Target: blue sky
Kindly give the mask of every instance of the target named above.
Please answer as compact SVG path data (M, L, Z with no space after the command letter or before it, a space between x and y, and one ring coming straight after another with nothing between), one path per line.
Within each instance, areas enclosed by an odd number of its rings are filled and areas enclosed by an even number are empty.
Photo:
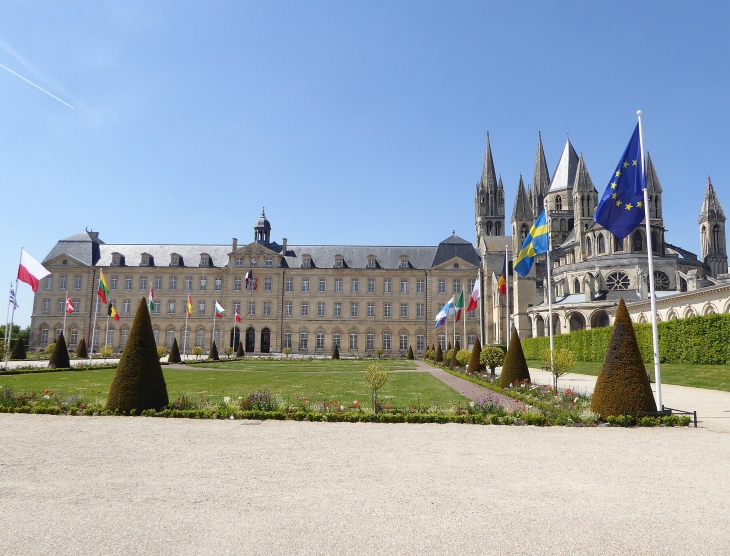
M662 183L667 242L699 251L697 219L709 173L725 207L730 210L729 116L727 98L730 63L729 10L725 3L635 2L240 2L29 2L0 4L0 63L72 106L74 110L0 67L3 120L0 129L0 182L3 194L0 261L0 296L15 277L21 244L40 261L58 240L92 227L108 243L219 243L249 241L263 205L272 224L274 240L314 244L435 244L455 231L474 242L474 188L481 175L486 132L490 132L496 169L504 180L509 216L520 175L531 182L538 130L542 132L549 169L553 172L568 132L575 149L583 152L594 184L602 191L634 128L637 108L644 111L645 141ZM32 301L30 288L21 284L17 322L28 325Z

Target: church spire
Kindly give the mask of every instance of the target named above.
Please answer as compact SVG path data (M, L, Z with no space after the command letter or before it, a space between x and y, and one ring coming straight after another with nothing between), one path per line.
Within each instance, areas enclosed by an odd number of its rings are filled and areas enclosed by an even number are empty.
M497 182L496 175L490 142L489 133L487 133L487 141L485 151L482 178L481 176L481 186L486 190L489 195L495 195L497 188Z
M647 187L649 194L654 193L661 194L663 191L661 186L652 161L649 153L647 153L646 166L646 179Z
M700 214L699 221L700 224L710 221L715 222L725 222L726 218L710 178L708 176L708 182Z
M591 193L596 192L596 190L588 172L583 156L581 151L579 158L574 187L574 192L587 192Z
M513 223L519 220L531 221L536 217L534 216L524 184L522 175L520 174L519 183L513 209L512 218Z

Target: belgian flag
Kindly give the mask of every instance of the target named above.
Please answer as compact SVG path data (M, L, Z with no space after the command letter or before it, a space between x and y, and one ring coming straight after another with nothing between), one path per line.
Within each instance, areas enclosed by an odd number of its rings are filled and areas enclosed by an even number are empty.
M112 317L115 321L119 321L120 319L119 315L116 310L113 304L113 303L110 302L108 306L108 316Z

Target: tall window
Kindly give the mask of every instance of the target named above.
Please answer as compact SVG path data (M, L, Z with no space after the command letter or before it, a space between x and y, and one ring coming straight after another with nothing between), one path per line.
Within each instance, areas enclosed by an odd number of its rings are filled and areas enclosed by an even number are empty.
M308 311L309 305L308 307L308 302L302 302L301 305L301 316L308 316Z
M67 277L66 275L62 275L61 277L60 275L60 282L59 286L60 290L66 290L67 288Z
M384 293L391 293L392 289L391 283L391 279L390 278L386 278L384 281Z
M374 332L370 331L367 331L366 336L366 350L370 350L370 351L374 350Z
M44 288L47 290L51 290L53 287L53 276L52 274L47 276L45 280L45 284Z
M155 278L155 286L154 286L156 290L161 290L162 288L162 277L158 277L160 276L156 277Z
M308 333L306 330L302 330L301 332L300 330L300 336L299 349L300 351L304 351L308 350Z
M248 304L248 315L250 316L254 316L255 314L255 301L249 301Z
M560 211L561 209L562 211L562 199L560 195L557 195L555 199L556 210Z
M460 279L454 279L453 282L453 293L458 295L461 291L461 283Z
M236 257L235 260L235 266L238 267L244 266L243 265L243 258L241 257Z
M325 303L323 302L318 302L317 309L317 314L320 318L325 316Z
M350 350L357 350L358 348L358 344L357 346L358 335L356 331L351 331L349 336L350 342Z
M167 330L166 339L166 345L169 350L171 348L175 338L175 330L173 329L169 329Z
M264 279L264 291L266 292L270 292L272 288L272 281L271 277L268 277Z
M200 291L206 291L207 287L207 278L205 277L201 277L200 280L199 287Z
M48 344L48 340L49 328L44 326L41 330L41 344L46 345Z
M263 315L268 317L271 313L271 302L269 301L264 301L263 308Z
M391 304L389 303L384 303L384 310L383 317L387 318L391 317Z
M268 267L272 267L273 265L273 258L269 257L265 258L265 266Z
M367 306L367 317L371 317L370 318L374 317L374 303L368 303Z
M373 278L368 278L367 289L368 293L374 293L375 291L375 279Z
M383 333L382 340L382 344L383 350L387 351L391 349L391 336L390 332L386 331L384 332Z
M82 276L75 276L75 281L74 288L77 290L81 290L82 288Z
M416 336L416 347L417 351L424 351L425 338L424 334L419 332ZM472 344L474 343L473 341Z
M441 347L442 351L446 352L445 351L447 346L446 343L446 338L445 333L440 333L438 336L438 342Z
M309 292L309 279L303 279L302 282L302 292Z
M205 330L203 329L198 329L196 333L196 346L198 347L202 347L204 346L205 338Z
M153 310L153 314L159 315L160 313L160 307L161 303L160 301L156 301L152 303L154 308Z
M341 317L341 303L339 302L335 302L334 305L334 317Z
M78 341L78 330L77 328L73 328L72 330L71 328L70 344L72 345L76 345Z
M407 303L401 303L400 308L400 317L403 318L408 318L408 307Z
M342 279L338 278L339 279L335 279L335 292L337 293L342 292Z
M286 330L284 333L284 343L283 347L286 348L291 349L292 345L292 334L290 330Z
M586 252L588 256L592 256L592 243L590 238L587 238L586 243Z
M65 300L63 299L58 299L57 308L57 313L62 315L65 309Z
M468 282L468 293L474 292L473 291L475 286L476 280L474 279L470 279Z
M171 276L169 279L169 290L171 291L175 291L176 289L176 278L175 276Z
M234 280L234 291L241 291L242 285L242 278L240 277L236 277Z
M215 277L214 287L215 291L221 291L222 289L222 278L218 277L216 279Z
M425 318L425 304L421 303L417 303L417 312L416 317L419 318Z
M324 333L322 330L318 330L316 334L316 346L315 346L317 350L323 350L324 348Z
M147 288L147 278L146 276L142 276L139 280L139 286L140 290L146 290Z
M333 347L335 344L338 348L341 348L341 335L339 331L334 331L333 334Z
M185 277L185 291L191 291L192 289L192 277Z
M128 339L129 333L129 328L123 328L121 332L121 342L120 346L122 347L126 345Z
M287 301L285 304L285 316L292 316L292 303L291 301Z
M50 298L46 298L44 299L43 300L43 313L47 313L46 314L50 312L50 305L51 301Z
M287 278L286 281L285 291L288 292L293 292L293 279L291 278Z
M351 317L355 318L358 317L358 303L356 302L352 302L351 305Z
M438 293L441 294L445 294L446 292L446 281L443 279L439 279L438 282Z
M110 286L111 290L116 290L118 286L118 278L115 274L115 276L111 276L110 282Z
M605 252L605 240L603 235L599 233L597 240L597 248L598 254L604 254Z
M123 301L123 314L130 314L131 306L131 301L127 299Z
M425 292L425 283L423 279L418 279L417 282L417 291L415 291L419 294L421 294Z
M172 300L168 302L168 314L174 314L175 312L175 302L176 301Z
M205 315L205 301L201 301L199 302L198 313L200 315Z
M125 276L125 290L131 290L132 288L132 277L130 276Z
M359 280L357 279L352 279L351 282L351 293L358 293L359 291Z
M322 278L320 278L318 282L318 290L320 293L324 293L326 290L326 280Z
M406 279L401 279L400 284L400 294L404 294L408 292L408 280Z
M635 231L632 236L633 244L633 250L637 252L639 252L643 251L643 239L642 235L639 231Z
M400 351L407 351L408 349L408 337L407 333L401 333L400 336Z
M80 310L80 299L76 298L72 300L72 301L74 308L73 312L77 314Z

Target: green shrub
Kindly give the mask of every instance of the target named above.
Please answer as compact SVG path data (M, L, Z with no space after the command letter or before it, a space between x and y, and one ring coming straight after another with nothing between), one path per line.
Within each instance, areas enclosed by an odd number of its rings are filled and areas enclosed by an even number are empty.
M331 359L340 359L340 355L338 345L336 344L335 343L332 352Z
M441 347L440 342L436 344L436 347L434 360L437 364L443 362L443 353Z
M156 347L156 351L158 358L159 360L167 355L167 350L165 346L158 346Z
M126 412L132 410L161 409L169 403L167 391L157 351L146 299L142 298L136 313L127 341L110 388L106 406L107 410Z
M233 348L229 346L228 346L224 348L224 353L228 359L233 353Z
M110 345L103 345L99 351L99 355L105 358L111 357L113 353L113 347Z
M490 369L490 373L494 376L496 367L504 365L505 351L496 346L485 346L480 353L480 363L483 367L487 367Z
M196 346L192 348L191 353L196 356L196 359L200 357L199 356L203 354L203 350L202 347L198 346Z
M239 341L238 344L236 351L236 357L239 358L243 358L244 356L244 354L243 343Z
M173 342L168 359L168 363L181 363L181 358L179 348L176 338L174 338Z
M49 368L70 368L70 361L68 352L63 332L61 332L54 346L48 365Z
M617 308L615 322L602 367L597 379L591 402L591 411L604 417L621 415L625 413L643 413L656 411L656 405L631 321L622 297Z
M467 370L470 373L475 373L479 372L484 368L480 360L480 355L482 350L480 341L478 336L477 337L472 349L469 360Z
M520 383L525 380L530 382L530 376L529 371L521 345L520 339L516 329L513 327L510 341L503 365L499 380L499 387L504 388L516 382Z
M210 360L220 360L217 348L215 342L216 341L212 341L210 350L208 358Z
M454 350L451 348L449 348L446 353L443 359L443 362L446 364L450 364L451 358L452 360L452 355Z
M85 339L82 338L77 347L76 352L76 356L80 358L84 359L88 357L88 351L86 346Z
M451 350L451 355L447 360L450 368L453 369L457 367L457 360L456 356L457 354L460 350L460 344L458 340L455 345L453 350Z
M52 342L54 343L50 343L46 346L45 351L46 354L51 355L54 351L56 347L56 342ZM21 340L17 341L20 342L20 341Z
M456 360L460 366L465 367L467 366L472 356L472 352L466 349L460 349L456 354Z
M407 356L406 358L409 360L413 360L414 358L412 347L409 345Z

